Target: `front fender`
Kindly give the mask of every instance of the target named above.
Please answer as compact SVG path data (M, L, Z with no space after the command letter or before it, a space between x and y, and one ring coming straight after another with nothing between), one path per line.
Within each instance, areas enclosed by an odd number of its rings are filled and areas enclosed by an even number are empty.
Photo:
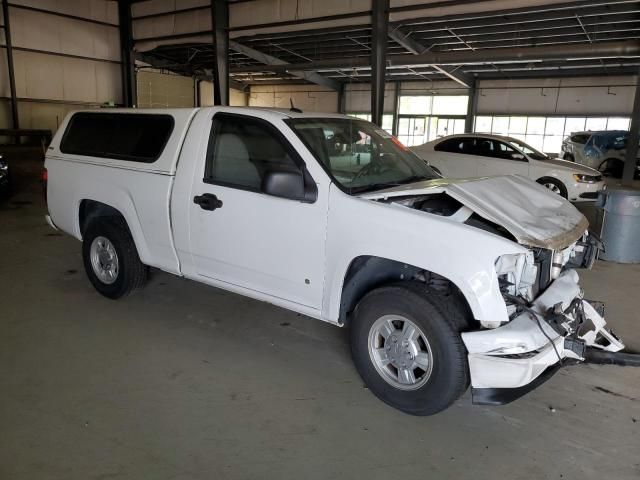
M510 253L523 253L527 250L516 243L451 219L415 210L396 204L382 203L348 196L333 186L331 190L327 239L327 265L322 317L331 322L338 322L341 298L345 277L351 262L359 256L374 256L408 264L437 274L446 278L458 287L464 296L476 320L484 322L507 322L509 317L499 288L494 266L497 256Z

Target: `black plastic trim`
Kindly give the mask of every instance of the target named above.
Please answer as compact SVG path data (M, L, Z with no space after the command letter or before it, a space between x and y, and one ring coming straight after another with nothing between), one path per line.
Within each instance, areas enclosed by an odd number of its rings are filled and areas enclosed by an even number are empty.
M558 363L547 368L546 370L530 383L521 387L515 388L471 388L472 396L472 403L478 405L502 405L510 403L525 395L547 381L561 368L562 364Z
M640 367L640 353L622 352L611 352L598 349L593 347L586 348L585 357L585 363L608 365L627 366Z
M598 197L598 193L596 192L584 192L579 195L579 198L592 199L597 199Z

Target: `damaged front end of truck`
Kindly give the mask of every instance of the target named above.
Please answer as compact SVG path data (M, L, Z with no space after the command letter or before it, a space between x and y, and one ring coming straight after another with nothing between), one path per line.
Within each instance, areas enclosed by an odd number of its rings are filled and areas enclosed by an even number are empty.
M496 405L509 403L537 387L563 366L583 362L638 365L638 356L616 353L624 349L624 344L606 325L603 303L586 299L580 286L578 270L591 268L603 246L599 238L588 230L588 221L573 205L527 179L515 175L459 181L445 179L426 182L420 187L400 187L388 192L377 194L376 200L399 204L484 230L517 243L523 248L522 253L509 253L496 258L494 276L507 310L507 318L491 321L480 321L481 330L462 332L462 340L467 348L473 403Z
M516 399L539 385L549 378L563 365L586 361L592 349L613 352L621 351L625 346L607 326L604 317L604 303L585 299L576 268L591 268L602 245L592 233L585 233L579 240L560 250L533 248L521 258L516 259L511 255L500 257L495 264L501 291L509 313L509 322L495 328L463 333L462 337L467 349L472 382L473 403L484 404L504 404Z

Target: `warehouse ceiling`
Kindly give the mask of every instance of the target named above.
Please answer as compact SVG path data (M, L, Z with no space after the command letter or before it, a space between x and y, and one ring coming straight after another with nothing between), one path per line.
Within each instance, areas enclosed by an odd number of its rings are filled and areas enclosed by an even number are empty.
M611 1L581 1L495 11L410 19L389 23L387 80L428 80L482 78L509 78L621 74L636 73L640 64L640 1L615 0ZM233 81L252 84L305 82L310 80L300 75L291 75L281 64L305 65L305 70L313 70L330 84L370 82L370 69L367 65L371 52L372 37L370 25L355 25L233 37L230 58L230 69ZM212 42L181 43L177 37L172 44L165 44L140 54L139 58L155 66L188 75L210 75L215 56L215 47ZM437 64L414 64L405 60L412 54L422 54L447 61ZM619 44L624 47L596 55L583 53L603 46ZM560 58L535 53L559 48L568 53ZM519 56L518 51L530 51L531 55ZM277 69L267 64L278 64Z

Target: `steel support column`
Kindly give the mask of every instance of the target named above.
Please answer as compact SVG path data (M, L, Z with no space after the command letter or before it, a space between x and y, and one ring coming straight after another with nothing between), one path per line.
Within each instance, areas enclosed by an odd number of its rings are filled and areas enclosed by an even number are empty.
M340 85L338 92L338 112L342 114L346 114L346 83L345 85L344 83Z
M212 23L214 30L214 40L216 53L213 68L213 83L214 105L229 106L229 17L229 10L226 0L211 0L211 7Z
M474 79L471 83L469 90L469 94L467 111L465 121L465 133L471 133L473 132L475 116L477 115L478 93L479 93L477 87L478 81Z
M392 129L392 135L398 137L399 115L399 107L401 87L401 82L397 81L395 82L394 97L393 124Z
M384 105L387 46L388 42L388 31L390 0L372 0L372 14L371 63L372 71L371 94L371 106L372 122L381 127Z
M129 0L122 0L118 2L121 57L122 67L121 65L122 79L122 100L125 107L135 107L137 103L137 90L135 66L135 56L133 50L133 37L132 28L131 5Z
M4 22L5 41L7 60L10 91L12 119L12 125L14 129L19 129L19 120L17 98L16 92L15 77L13 58L13 53L9 14L9 7L8 0L2 0L2 7Z
M631 123L625 158L625 162L622 179L622 184L626 186L631 186L633 181L636 168L638 149L638 145L640 137L640 71L638 71L633 109L631 119Z

